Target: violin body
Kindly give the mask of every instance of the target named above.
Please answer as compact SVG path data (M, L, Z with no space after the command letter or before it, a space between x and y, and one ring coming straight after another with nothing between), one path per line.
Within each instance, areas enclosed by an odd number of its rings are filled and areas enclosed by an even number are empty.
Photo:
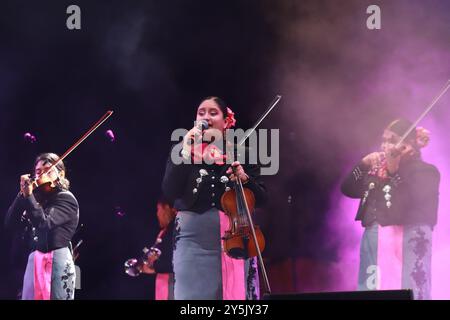
M241 228L242 232L238 233L233 233L227 230L225 233L223 246L226 253L231 257L237 259L245 259L257 256L257 251L255 243L251 235L251 230L248 228ZM263 251L265 247L265 240L262 232L258 226L255 226L255 230L257 241L259 245L261 251Z
M223 240L223 246L226 253L229 256L236 259L245 259L257 256L258 254L255 242L249 222L243 208L242 196L232 189L223 194L221 198L221 205L229 219L229 228L225 233ZM249 211L253 212L255 205L255 198L253 192L246 188L243 188L243 195L247 203ZM254 226L256 239L262 253L265 247L265 240L262 232L258 226Z
M50 194L54 191L55 187L55 186L52 182L48 181L41 181L41 179L40 179L33 182L33 193L44 194Z

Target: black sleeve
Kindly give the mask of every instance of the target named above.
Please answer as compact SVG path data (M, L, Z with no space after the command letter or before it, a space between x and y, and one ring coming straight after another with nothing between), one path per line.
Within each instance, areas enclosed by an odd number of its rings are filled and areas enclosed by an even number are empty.
M4 221L4 225L6 229L11 229L18 225L20 223L20 219L22 214L25 209L24 199L22 195L18 194L9 208L6 214Z
M161 251L161 255L158 260L155 261L153 266L156 273L173 273L173 267L172 263L173 253L173 223L170 228L163 238L162 244L159 248Z
M50 230L71 220L78 214L78 204L75 198L71 194L62 192L57 195L53 205L49 206L44 210L36 200L33 194L26 198L25 199L25 204L27 211L31 216L33 223L41 228Z
M182 197L183 193L186 183L189 171L190 164L180 163L182 164L174 164L172 161L171 156L173 148L181 144L178 144L173 147L167 161L165 172L162 184L162 190L164 195L171 201L173 201L178 198Z
M356 166L352 170L346 177L343 182L341 186L341 192L345 195L352 198L359 198L363 197L363 195L366 189L365 183L367 174L370 168L361 162Z
M409 194L407 198L411 199L410 206L410 212L420 220L432 221L436 222L438 209L439 193L440 173L434 166L430 166L412 173L409 177L405 176L403 179L405 185L408 185L408 190Z
M256 207L260 207L267 202L267 192L266 187L261 177L260 173L260 169L259 165L243 165L245 173L249 176L249 181L242 186L250 189L254 193L256 202Z

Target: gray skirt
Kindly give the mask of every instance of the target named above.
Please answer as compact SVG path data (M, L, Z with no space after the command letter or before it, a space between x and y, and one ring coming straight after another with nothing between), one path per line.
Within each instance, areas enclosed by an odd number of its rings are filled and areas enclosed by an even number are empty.
M71 251L66 247L53 250L52 268L51 272L50 297L51 300L74 300L75 282L75 267ZM24 277L22 293L22 300L35 300L35 252L32 252L29 256Z
M189 211L179 211L175 220L173 261L174 273L174 299L179 300L221 300L225 297L224 289L228 295L229 289L224 284L224 277L222 264L223 256L219 210L213 208L201 214ZM228 275L233 277L237 271L244 274L245 280L236 284L244 295L243 299L257 299L259 294L258 274L255 259L247 259L240 270L228 270Z

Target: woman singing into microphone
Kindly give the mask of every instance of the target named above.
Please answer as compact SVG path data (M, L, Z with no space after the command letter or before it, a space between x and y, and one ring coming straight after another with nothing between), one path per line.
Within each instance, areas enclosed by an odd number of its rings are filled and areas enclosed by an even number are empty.
M60 158L54 153L45 153L38 156L35 162L34 171L38 183L33 182L29 174L20 176L20 192L8 210L5 220L5 225L10 227L18 224L22 221L27 221L29 229L32 233L31 239L33 251L29 256L24 276L22 295L22 300L73 300L75 285L75 267L72 255L70 242L78 225L79 217L79 207L76 199L69 190L69 182L66 178L64 162L60 161L52 167Z
M234 115L222 99L215 97L208 97L201 102L197 110L196 117L197 123L205 122L208 128L204 130L206 126L195 126L185 136L182 142L174 147L173 150L181 150L178 155L186 160L180 164L175 164L173 157L169 157L162 186L163 191L168 198L175 200L175 206L178 212L175 222L175 230L173 260L175 282L174 289L174 296L176 300L199 299L213 300L218 299L257 299L259 295L256 259L239 260L230 258L223 252L221 238L229 224L220 203L222 194L231 188L236 178L230 166L225 163L226 156L225 143L212 144L215 142L224 142L225 130L234 126L235 122ZM260 177L260 169L258 165L241 164L236 161L231 164L244 185L254 193L258 206L266 199L266 191ZM205 143L191 143L200 139Z

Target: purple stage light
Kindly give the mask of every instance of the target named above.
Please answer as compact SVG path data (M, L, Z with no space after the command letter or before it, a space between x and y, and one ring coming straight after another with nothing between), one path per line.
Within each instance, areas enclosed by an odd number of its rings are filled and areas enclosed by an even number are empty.
M105 134L111 142L114 142L115 140L115 136L112 130L110 130L110 129L106 131Z
M125 215L126 213L125 212L120 206L116 206L115 209L115 214L120 217L126 216Z
M26 132L24 135L24 140L27 142L31 143L35 143L37 140L35 136L29 132Z

